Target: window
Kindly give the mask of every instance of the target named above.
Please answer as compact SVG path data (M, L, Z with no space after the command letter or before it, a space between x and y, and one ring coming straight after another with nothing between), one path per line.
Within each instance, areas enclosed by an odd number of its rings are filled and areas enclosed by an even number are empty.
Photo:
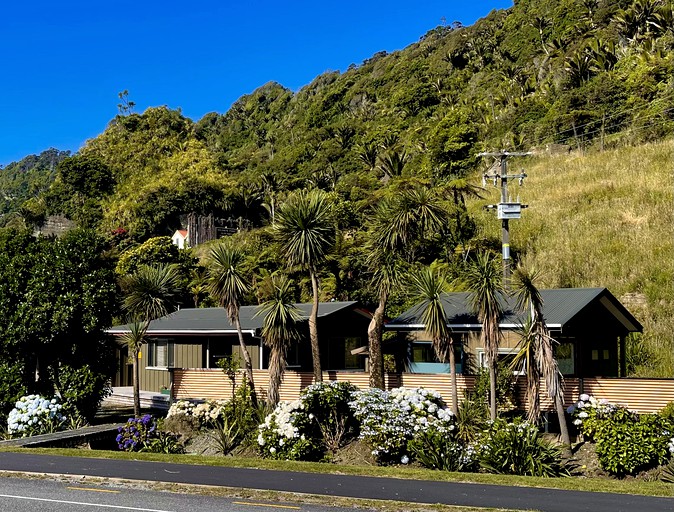
M510 366L518 353L518 348L499 348L497 355L497 363L507 365L505 366ZM513 369L513 375L526 375L526 361L522 360L518 367ZM483 368L487 367L486 355L483 348L479 348L478 351L479 365Z
M437 357L431 341L414 341L412 344L410 361L416 363L439 363L439 359ZM460 340L455 339L453 347L454 347L455 360L457 364L461 362L462 352L462 348Z
M575 371L574 364L574 346L572 342L567 342L561 341L555 348L555 353L559 370L562 375L573 375Z
M147 366L155 368L166 368L173 367L174 363L174 344L165 339L159 339L155 341L151 341L148 345L148 362Z
M286 368L296 368L300 367L299 347L299 343L294 343L287 349L286 360Z

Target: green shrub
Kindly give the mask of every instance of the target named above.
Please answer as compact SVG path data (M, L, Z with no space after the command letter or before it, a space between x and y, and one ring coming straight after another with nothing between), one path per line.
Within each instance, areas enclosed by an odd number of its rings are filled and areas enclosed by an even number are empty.
M218 423L210 433L211 439L215 445L218 453L226 455L232 452L241 442L245 435L236 423L228 421L225 417L222 422Z
M471 394L459 403L458 410L455 421L456 429L455 437L465 444L473 442L479 437L486 426L489 419L489 411L486 403L479 401L473 399Z
M497 397L497 407L499 411L504 412L512 411L517 408L516 390L515 387L516 381L512 371L506 363L500 361L497 365L496 393ZM489 371L485 368L481 368L476 377L473 393L474 401L481 403L488 407L490 390Z
M594 442L601 467L613 475L622 476L644 470L666 462L671 455L671 439L674 432L674 424L670 418L655 414L638 415L623 407L614 405L605 400L599 400L584 393L576 404L568 409L574 417L574 423L586 439Z
M109 384L109 377L102 373L98 373L92 370L88 364L78 368L74 368L68 365L62 365L59 369L57 380L58 387L65 408L70 416L78 416L87 421L92 421L103 399L111 394L112 390Z
M147 440L140 451L152 453L175 454L181 454L185 452L185 448L178 436L170 432L161 430L157 430L154 436Z
M604 420L614 417L623 417L631 414L627 409L619 407L610 403L604 399L599 400L592 396L585 394L581 394L578 401L567 409L567 412L574 418L573 423L588 442L595 440L598 430L602 429L604 424Z
M671 421L674 421L674 401L670 401L659 413L662 417Z
M301 391L300 400L311 419L315 422L318 432L312 432L312 437L320 435L326 448L334 453L348 438L353 437L357 430L357 422L349 406L353 394L358 388L348 382L337 382L332 381L313 384Z
M426 468L450 471L471 471L477 469L477 464L474 448L470 445L465 445L451 435L434 427L431 427L418 433L408 444L410 455Z
M482 447L479 454L480 464L486 471L494 473L546 477L556 477L569 474L563 463L560 450L556 447L542 438L536 426L515 417L512 423L499 418L493 422L485 433L482 442Z
M655 414L642 415L638 416L630 412L625 413L621 411L601 422L595 434L596 450L601 467L612 474L619 476L631 474L665 463L669 458L669 445L674 429L671 421Z

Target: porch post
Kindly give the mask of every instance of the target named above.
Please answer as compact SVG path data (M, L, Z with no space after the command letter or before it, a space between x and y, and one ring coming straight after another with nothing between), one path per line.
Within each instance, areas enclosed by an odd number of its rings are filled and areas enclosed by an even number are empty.
M626 348L626 343L625 336L619 336L619 377L626 377L626 357L625 352Z

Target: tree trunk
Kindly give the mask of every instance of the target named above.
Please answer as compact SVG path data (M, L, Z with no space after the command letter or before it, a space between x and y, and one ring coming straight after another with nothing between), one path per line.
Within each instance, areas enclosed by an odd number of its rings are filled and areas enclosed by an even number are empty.
M313 364L314 382L322 382L323 380L321 365L317 322L319 302L318 285L318 279L314 270L310 271L312 285L313 299L312 309L308 320L310 335L310 339Z
M267 395L267 401L270 407L275 407L278 403L280 399L279 391L283 376L286 364L285 357L282 350L274 346L271 350L269 364L269 387Z
M457 383L456 368L454 348L454 344L450 337L449 348L449 357L450 373L451 395L451 405L452 411L455 416L458 415L458 400Z
M385 389L384 374L383 356L382 349L382 336L384 320L384 314L389 293L382 291L379 298L379 302L368 327L369 357L370 370L369 375L369 383L370 387L374 388Z
M250 386L251 400L254 405L257 403L256 396L253 374L252 361L244 339L238 314L235 315L235 326L237 331L241 350L244 360L246 380Z
M559 393L555 398L555 406L559 422L560 430L560 436L563 447L562 452L565 457L570 458L572 454L571 451L571 443L567 424L565 414L564 406L563 406L561 393Z
M490 417L492 421L496 421L497 411L496 383L496 361L490 358L489 363L490 389Z
M133 361L132 365L133 379L133 391L134 413L134 417L140 417L141 411L140 405L139 382L139 348L133 348Z

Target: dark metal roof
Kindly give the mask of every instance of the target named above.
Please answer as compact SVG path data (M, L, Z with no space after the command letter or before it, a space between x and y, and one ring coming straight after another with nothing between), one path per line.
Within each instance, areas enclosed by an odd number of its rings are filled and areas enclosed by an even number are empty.
M588 307L601 307L607 310L624 328L628 332L641 332L642 326L606 288L564 288L540 290L544 302L543 314L549 329L563 329L579 314ZM469 291L443 294L442 301L448 325L454 329L480 329L480 323L469 305ZM391 321L384 327L388 330L418 330L424 327L421 318L422 305L418 304ZM501 302L505 313L500 323L501 328L507 329L519 326L524 321L524 315L515 311L515 301L510 297L502 297Z
M152 322L149 327L148 334L160 335L165 334L229 334L236 333L236 328L229 322L225 309L220 307L213 308L196 308L182 309ZM258 310L258 306L241 306L239 313L242 330L249 332L256 331L262 327L264 315L255 316ZM319 304L318 318L326 317L344 309L354 309L357 304L354 300L347 302L327 302ZM296 304L302 319L308 319L312 306L311 302ZM123 334L129 331L128 324L111 327L107 332L111 334Z

